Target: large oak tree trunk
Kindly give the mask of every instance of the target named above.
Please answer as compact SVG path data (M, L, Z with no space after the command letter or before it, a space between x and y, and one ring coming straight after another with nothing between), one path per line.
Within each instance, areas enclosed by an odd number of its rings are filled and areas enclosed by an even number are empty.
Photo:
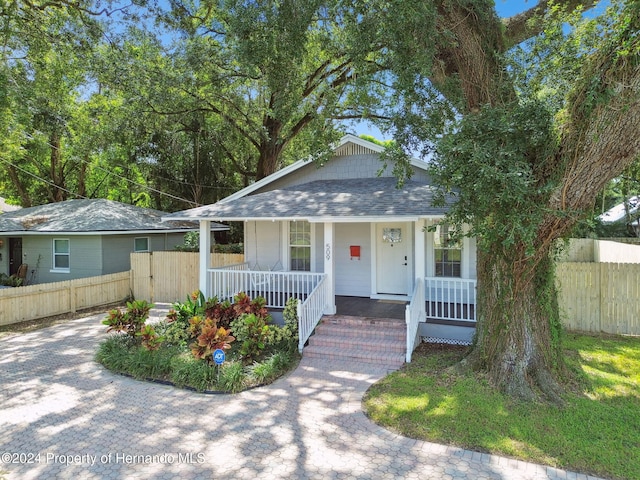
M564 124L556 154L546 158L530 157L539 185L554 183L557 187L548 198L546 213L538 225L532 245L525 245L521 240L506 250L499 245L478 252L478 317L476 342L464 364L487 372L491 381L503 391L517 398L534 399L541 393L549 399L561 401L558 375L562 367L559 337L560 325L551 251L556 240L567 234L603 188L640 154L640 64L637 53L640 49L637 33L640 29L639 8L637 4L627 10L629 23L615 34L621 36L607 43L585 63L584 77L576 80L577 87L569 101L568 119ZM453 7L451 2L441 2L439 10L441 27L455 35L454 51L444 45L439 51L441 70L435 72L434 84L457 75L466 103L467 115L474 115L480 107L505 106L515 99L502 66L490 52L500 52L508 43L505 38L502 44L488 29L499 33L499 26L473 10L473 6ZM541 202L534 187L530 202ZM625 55L624 51L636 51L631 55Z
M553 265L548 254L541 263L533 265L516 252L522 252L524 248L516 248L508 252L502 251L478 252L478 312L478 320L475 347L464 362L476 370L486 371L493 384L509 395L528 400L536 398L540 392L553 401L560 402L560 389L555 379L560 366L561 353L559 340L560 326L558 306L553 273Z

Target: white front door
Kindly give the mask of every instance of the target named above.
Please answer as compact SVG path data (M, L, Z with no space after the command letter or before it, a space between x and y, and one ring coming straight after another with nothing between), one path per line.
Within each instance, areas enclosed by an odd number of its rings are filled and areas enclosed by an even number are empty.
M408 281L410 265L409 260L410 233L405 223L390 223L388 224L377 224L376 231L377 254L376 259L376 285L378 294L387 294L408 295Z

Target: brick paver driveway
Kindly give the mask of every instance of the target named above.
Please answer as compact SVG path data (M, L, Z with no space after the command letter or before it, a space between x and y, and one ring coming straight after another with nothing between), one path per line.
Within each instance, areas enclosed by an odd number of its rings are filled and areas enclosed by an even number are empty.
M327 364L305 358L295 372L272 385L235 395L206 395L134 380L110 373L92 360L97 344L103 337L102 314L29 333L0 339L0 451L3 455L0 470L7 478L28 479L178 478L183 479L333 478L510 479L587 478L573 473L399 437L369 422L360 409L362 394L385 373L368 366Z

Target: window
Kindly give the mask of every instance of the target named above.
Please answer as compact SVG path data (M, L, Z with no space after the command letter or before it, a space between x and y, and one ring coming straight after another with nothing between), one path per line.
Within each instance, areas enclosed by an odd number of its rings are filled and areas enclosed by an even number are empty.
M70 268L70 243L68 239L53 239L53 270L63 271L68 272Z
M148 252L149 250L149 238L147 237L138 237L134 239L134 252Z
M311 263L311 227L309 222L305 221L291 221L289 227L290 270L295 271L310 271Z
M461 277L461 255L462 251L460 239L456 238L456 233L454 228L446 224L442 224L437 226L435 233L434 240L435 268L435 275L438 277Z

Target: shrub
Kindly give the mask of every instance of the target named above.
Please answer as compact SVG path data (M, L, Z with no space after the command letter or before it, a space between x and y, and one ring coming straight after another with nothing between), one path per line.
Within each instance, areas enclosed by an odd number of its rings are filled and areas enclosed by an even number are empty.
M191 317L204 314L206 302L203 293L197 290L188 295L186 302L182 303L177 302L172 304L172 308L167 316L169 322L179 321L184 323L188 322Z
M4 273L0 273L0 285L4 286L15 287L19 287L23 285L24 279L19 277L14 274L14 275L9 276Z
M239 292L234 298L233 310L234 309L236 318L246 314L253 314L259 317L267 317L269 314L266 305L266 300L262 297L256 297L253 301L243 292Z
M288 300L283 311L284 326L283 329L288 333L291 338L295 338L296 342L298 339L298 319L297 310L298 298L293 297L288 299Z
M232 303L228 301L218 302L215 297L207 302L204 312L205 317L217 320L218 327L219 326L229 330L231 321L237 317L234 307Z
M144 325L139 332L136 333L136 336L140 336L142 339L142 346L147 350L157 350L163 342L164 338L158 335L155 330L153 326L149 325Z
M201 359L205 359L209 362L213 362L211 356L216 349L221 349L225 350L231 348L230 343L234 341L234 337L230 335L230 332L223 327L218 327L214 320L207 318L203 322L199 322L201 329L196 342L191 345L191 350L194 357Z
M270 316L264 317L252 313L250 314L245 314L233 321L231 325L232 330L236 338L241 344L239 352L243 360L247 361L256 360L268 344L269 337L273 335L273 327L267 324L271 318Z
M216 243L214 246L214 252L218 253L241 254L244 252L243 244L241 243L220 244Z
M175 346L184 349L191 338L189 334L188 327L190 325L177 321L170 322L161 322L155 325L156 331L160 336L164 337L164 342L169 346Z
M144 300L135 300L137 301L127 302L127 308L124 312L119 309L113 309L108 312L108 316L101 322L108 327L107 332L115 331L116 332L123 332L133 337L139 332L148 317L149 312L153 305Z

